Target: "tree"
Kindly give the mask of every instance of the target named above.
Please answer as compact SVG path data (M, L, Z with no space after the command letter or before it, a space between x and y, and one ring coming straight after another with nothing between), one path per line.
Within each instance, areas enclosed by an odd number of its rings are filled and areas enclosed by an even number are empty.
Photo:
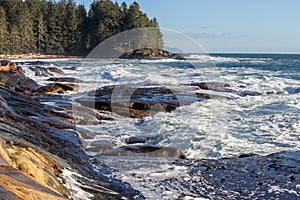
M31 14L26 4L23 4L21 9L22 9L18 17L18 22L16 27L17 27L19 32L19 36L21 39L20 47L19 48L19 52L21 53L34 52L35 50L35 40L33 30L33 22L31 18Z
M76 38L76 52L80 54L84 53L90 48L88 45L89 41L88 40L88 34L87 13L85 8L84 5L79 5L76 9L76 16L78 23Z
M8 30L6 18L6 13L3 7L0 6L0 48L0 54L4 54L9 52L8 45Z
M65 52L69 54L74 54L76 51L76 44L78 37L78 31L77 33L78 27L78 22L76 14L76 6L73 0L68 0L67 4L66 5L64 19L63 24L64 24L63 28L64 36L64 41L63 45L65 49Z
M10 53L14 54L21 53L69 54L78 54L82 55L87 53L94 48L101 42L110 37L124 31L142 27L155 27L151 33L142 32L135 36L134 35L132 40L123 44L116 44L112 48L121 50L130 50L130 48L142 47L151 43L156 47L162 46L162 36L159 30L157 20L155 19L149 19L147 15L140 10L140 6L135 2L128 7L125 2L120 5L109 0L94 0L90 7L88 14L83 5L77 6L73 0L0 0L0 53Z

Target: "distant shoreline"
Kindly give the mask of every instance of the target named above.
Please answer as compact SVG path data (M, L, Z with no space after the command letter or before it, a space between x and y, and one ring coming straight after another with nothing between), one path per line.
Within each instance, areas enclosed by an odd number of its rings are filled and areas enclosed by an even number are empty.
M0 59L47 59L64 58L76 58L80 59L81 58L85 58L81 56L59 55L51 55L39 54L35 54L31 53L29 54L13 54L15 55L8 54L4 54L0 55Z

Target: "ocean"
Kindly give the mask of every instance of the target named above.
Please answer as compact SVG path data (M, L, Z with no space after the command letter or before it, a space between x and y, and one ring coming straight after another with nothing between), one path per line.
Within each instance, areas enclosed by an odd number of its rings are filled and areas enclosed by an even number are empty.
M181 106L172 112L160 112L142 119L138 119L112 114L117 120L111 121L104 121L98 125L87 126L81 125L77 126L97 133L94 138L85 140L87 146L95 141L110 141L119 146L126 146L126 138L134 136L144 136L150 138L147 144L168 147L178 147L186 153L187 157L192 159L211 158L215 159L231 157L236 157L245 153L254 153L262 155L288 150L300 151L300 55L282 54L186 54L184 61L170 59L140 60L109 60L87 59L56 59L42 60L58 66L65 72L65 76L77 78L84 82L79 83L80 89L78 93L69 94L76 104L76 99L85 98L88 92L104 86L115 85L124 85L137 87L166 86L178 97ZM233 92L216 92L228 98L200 99L192 95L186 96L176 90L177 86L183 86L198 82L213 82L229 84ZM145 166L139 165L134 158L119 158L105 157L104 163L119 170L116 176L142 191L141 183L130 178L131 172L142 173ZM46 84L48 77L36 77L32 71L24 64L22 67L27 75L42 84ZM157 166L158 159L140 158L140 160L147 160L148 167L146 171L153 174ZM149 190L143 192L150 198L162 198ZM182 169L173 169L171 173L182 173ZM205 91L214 95L216 91ZM95 155L95 151L88 154Z

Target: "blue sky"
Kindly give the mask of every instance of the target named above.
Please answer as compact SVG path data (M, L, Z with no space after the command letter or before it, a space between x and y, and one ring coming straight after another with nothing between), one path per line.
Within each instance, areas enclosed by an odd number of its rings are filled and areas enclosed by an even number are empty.
M142 10L150 17L156 17L159 23L161 28L168 28L188 35L194 39L204 47L209 52L248 52L281 53L300 53L300 0L184 0L163 0L159 1L141 0L136 0L140 5ZM75 0L80 3L84 2L88 8L92 0ZM128 5L132 3L132 0L124 0ZM124 1L116 1L120 3Z

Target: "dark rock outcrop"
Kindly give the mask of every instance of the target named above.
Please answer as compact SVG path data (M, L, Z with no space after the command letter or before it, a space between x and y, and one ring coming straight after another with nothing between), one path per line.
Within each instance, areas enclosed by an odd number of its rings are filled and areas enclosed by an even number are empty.
M146 157L163 157L167 158L168 157L185 159L187 158L184 152L180 149L176 147L162 147L146 145L136 145L132 146L125 146L103 152L96 155L96 157L107 156L134 156L141 157L139 156Z
M228 84L216 83L203 83L199 84L195 84L191 86L182 85L166 87L167 86L162 86L134 87L122 85L116 86L105 86L100 88L95 91L88 92L88 97L83 97L75 101L86 107L94 108L99 110L112 111L120 115L136 118L142 118L153 115L159 112L170 112L182 105L188 105L197 101L201 101L205 99L225 99L225 100L237 98L237 95L228 91L232 91ZM198 90L204 85L206 89ZM223 92L217 92L219 91L225 91Z
M48 62L39 61L36 61L32 62L26 62L26 64L30 70L32 70L35 74L35 76L45 77L56 76L63 76L64 74L64 73L59 67L59 66L52 64L54 63ZM23 63L15 63L18 64L25 64Z
M136 144L142 144L146 143L149 138L150 137L142 136L133 136L135 137L130 137L125 140L125 141L127 145Z
M79 83L84 82L80 80L75 78L69 77L52 77L48 79L47 80L47 81L56 82L64 82L75 83Z
M192 83L191 86L197 86L201 89L205 90L209 90L221 92L234 92L234 90L230 88L232 86L226 83L212 82L200 82L198 83Z
M140 49L134 50L123 55L118 58L125 59L154 59L167 58L171 58L179 60L185 60L185 59L182 55L178 54L174 54L169 52L165 50L149 48L142 48L144 49Z
M143 198L138 191L134 190L127 184L110 176L112 170L85 153L85 143L81 139L81 130L83 135L88 134L75 126L74 113L71 107L61 101L59 105L67 105L64 107L58 107L40 103L45 100L50 103L51 99L56 100L56 96L33 96L29 94L17 92L13 90L15 87L22 88L22 82L27 79L21 74L0 73L2 83L0 87L0 169L1 172L0 189L6 197L14 196L17 199L34 199L38 198L47 199L64 199L68 198L70 189L61 183L69 182L62 173L67 169L73 173L79 173L73 176L81 190L91 195L96 199L120 199L123 197L130 198L135 196ZM18 82L12 81L15 77L23 81ZM99 171L94 168L95 164L98 167ZM33 81L34 88L37 88Z
M9 73L1 73L0 71L0 83L1 85L14 90L15 88L19 88L21 90L20 88L25 88L29 91L30 91L40 86L33 80L27 77L23 74L21 70L17 71L19 72Z

